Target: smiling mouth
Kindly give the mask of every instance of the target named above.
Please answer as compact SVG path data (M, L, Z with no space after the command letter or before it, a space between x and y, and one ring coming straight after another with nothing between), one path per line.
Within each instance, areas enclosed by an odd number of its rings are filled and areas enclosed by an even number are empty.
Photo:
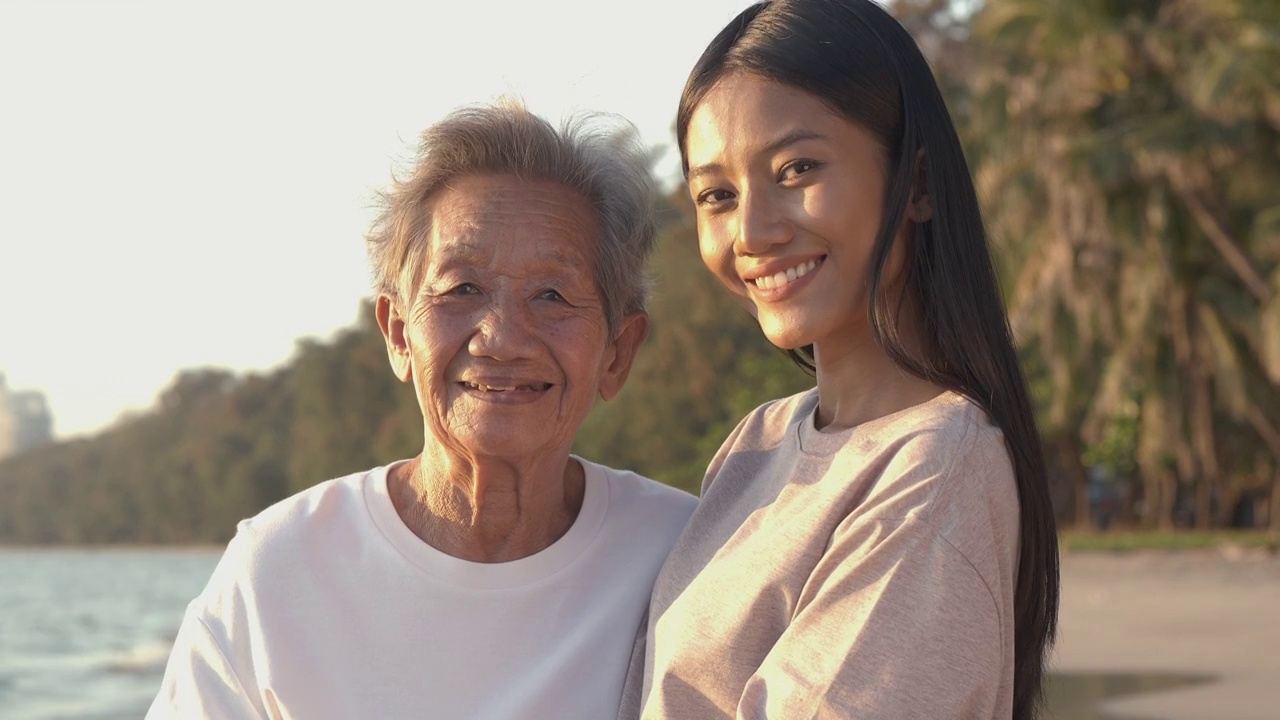
M511 385L505 385L493 386L480 383L475 383L464 381L459 384L469 389L481 392L492 393L515 392L542 392L551 389L551 383L535 383Z
M815 269L825 260L825 255L769 276L762 276L749 281L758 288L764 290L771 290L780 288L803 277Z

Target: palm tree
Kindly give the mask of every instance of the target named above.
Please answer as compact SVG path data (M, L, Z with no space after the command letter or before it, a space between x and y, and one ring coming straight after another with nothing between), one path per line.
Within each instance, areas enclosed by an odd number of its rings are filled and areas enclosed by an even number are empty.
M1239 477L1270 475L1274 526L1280 518L1280 267L1280 49L1280 5L1260 0L1144 0L988 0L974 18L968 50L981 59L966 64L959 115L1009 285L1011 319L1041 381L1045 433L1069 457L1099 442L1120 419L1136 417L1135 457L1142 479L1146 520L1170 524L1180 478L1195 487L1196 523L1205 527L1214 522L1213 504L1239 490ZM1231 509L1219 501L1218 521Z

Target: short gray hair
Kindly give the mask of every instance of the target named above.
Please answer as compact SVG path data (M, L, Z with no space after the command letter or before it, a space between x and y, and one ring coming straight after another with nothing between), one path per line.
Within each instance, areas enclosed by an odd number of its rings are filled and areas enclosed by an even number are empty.
M648 156L633 125L617 116L582 112L566 120L558 130L517 101L505 99L492 104L458 109L423 132L416 159L408 178L394 178L391 190L380 194L380 212L365 239L376 291L400 302L419 279L431 222L431 201L455 179L475 175L511 175L522 179L552 181L579 192L597 215L599 233L595 274L610 330L615 330L625 314L645 309L651 285L645 266L655 244L654 191Z

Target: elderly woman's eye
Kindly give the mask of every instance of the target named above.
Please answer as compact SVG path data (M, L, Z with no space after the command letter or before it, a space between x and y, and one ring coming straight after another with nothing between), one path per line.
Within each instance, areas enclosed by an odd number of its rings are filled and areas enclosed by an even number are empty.
M452 288L449 292L449 294L456 295L474 295L479 294L479 290L473 283L462 283Z
M565 297L557 291L553 289L547 289L540 293L539 297L545 300L549 300L557 302L565 302Z

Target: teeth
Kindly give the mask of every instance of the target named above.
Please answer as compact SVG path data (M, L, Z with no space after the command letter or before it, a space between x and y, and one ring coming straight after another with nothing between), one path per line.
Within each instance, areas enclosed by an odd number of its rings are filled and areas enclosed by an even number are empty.
M759 289L770 290L780 287L803 277L818 266L818 260L811 260L773 275L756 278L754 282Z
M492 386L465 381L463 381L463 385L471 389L483 392L531 391L543 391L550 388L550 383L525 384L514 386Z

